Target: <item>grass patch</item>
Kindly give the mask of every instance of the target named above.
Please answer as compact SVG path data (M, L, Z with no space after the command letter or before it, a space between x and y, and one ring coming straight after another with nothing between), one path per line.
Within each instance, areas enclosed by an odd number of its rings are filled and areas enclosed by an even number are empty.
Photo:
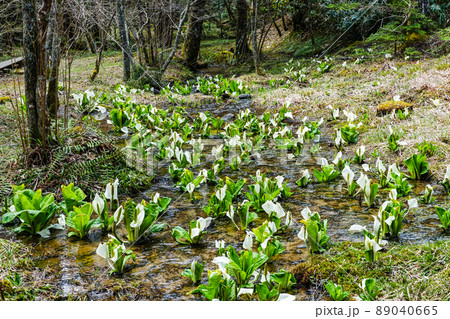
M14 242L0 238L0 300L34 300L34 292L24 288L23 285L21 274L32 266L32 262L30 258L31 251L27 246L19 242Z
M375 263L366 263L364 256L364 245L360 243L345 243L334 244L326 254L317 255L298 265L294 270L297 279L304 284L312 284L329 280L341 285L353 295L358 295L362 292L359 286L364 278L373 278L377 280L379 290L378 299L383 300L450 300L450 288L447 283L450 278L450 242L438 242L427 244L402 246L398 245L388 246L386 252L380 254L379 260Z
M295 58L302 57L309 57L320 53L327 48L327 45L331 42L333 38L327 35L323 36L319 36L315 37L315 44L312 43L311 39L298 39L299 35L293 35L292 38L285 42L282 46L277 49L278 53L284 51L285 53L292 54Z
M20 242L14 242L4 239L0 239L0 277L4 278L24 268L29 267L32 263L29 257L30 253L29 247L25 245Z

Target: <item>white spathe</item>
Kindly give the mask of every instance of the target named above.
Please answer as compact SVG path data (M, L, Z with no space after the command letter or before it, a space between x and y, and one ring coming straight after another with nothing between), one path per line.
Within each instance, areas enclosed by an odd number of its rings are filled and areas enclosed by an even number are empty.
M262 205L262 207L266 213L270 216L273 213L271 212L275 212L277 217L280 218L284 217L285 215L285 214L284 210L280 204L281 203L276 203L276 204L271 201L268 201Z
M333 164L338 165L339 162L342 158L342 153L340 150L336 155L333 161L332 162Z
M253 245L253 238L252 233L247 232L247 234L244 240L243 244L243 248L247 250L251 250Z
M94 199L92 203L93 209L95 213L99 216L103 212L105 205L105 204L102 198L97 194L96 194Z
M395 216L392 215L388 217L385 221L385 223L389 226L391 226L392 222L396 219Z
M310 174L308 170L309 169L306 169L301 171L302 175L302 177L306 177L306 179L309 179L310 178Z
M297 236L300 237L298 238L306 242L306 237L305 228L303 225L299 232Z
M195 189L195 185L191 182L188 184L187 184L186 188L189 194L192 194Z
M342 175L348 186L349 188L353 182L354 176L355 176L354 172L350 169L349 165L346 165L342 171Z
M446 181L450 182L450 163L448 166L447 164L446 173L444 176L444 182Z
M397 190L393 188L393 189L390 190L389 194L389 198L392 200L397 200Z
M348 233L360 233L364 231L365 229L366 231L366 227L364 227L360 225L354 224L356 225L352 225L348 231L350 232Z
M119 206L116 210L114 214L114 221L116 225L120 223L124 216L123 212L124 212L123 206Z
M226 185L224 186L218 190L216 191L215 195L219 200L220 201L222 202L226 195L226 187L227 189Z
M225 241L223 240L216 240L215 243L215 247L219 249L224 249L225 247Z
M307 206L306 208L304 208L301 212L301 214L304 220L306 220L310 219L313 215L313 214Z
M134 210L139 212L137 215L136 220L133 220L130 225L130 227L139 229L145 217L145 210L142 204L138 204Z
M413 199L408 200L408 203L409 209L418 208L418 202L416 198L411 198Z
M385 173L386 169L386 168L383 163L380 159L379 157L376 162L376 169L381 175L381 173Z

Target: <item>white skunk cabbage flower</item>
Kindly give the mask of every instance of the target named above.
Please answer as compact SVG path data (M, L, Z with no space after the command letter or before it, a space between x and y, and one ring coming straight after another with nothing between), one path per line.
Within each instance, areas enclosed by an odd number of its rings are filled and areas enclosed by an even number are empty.
M226 187L227 189L226 185L224 186L218 190L216 191L215 195L219 200L220 201L222 202L226 195Z

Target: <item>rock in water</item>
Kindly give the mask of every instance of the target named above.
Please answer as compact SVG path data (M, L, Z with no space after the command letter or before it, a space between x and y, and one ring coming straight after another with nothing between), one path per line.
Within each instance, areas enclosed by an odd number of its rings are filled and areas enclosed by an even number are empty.
M251 95L249 94L241 94L241 96L240 94L238 98L241 100L250 99L251 99Z
M225 115L222 117L222 121L223 120L226 122L230 122L235 116L231 113L229 113Z

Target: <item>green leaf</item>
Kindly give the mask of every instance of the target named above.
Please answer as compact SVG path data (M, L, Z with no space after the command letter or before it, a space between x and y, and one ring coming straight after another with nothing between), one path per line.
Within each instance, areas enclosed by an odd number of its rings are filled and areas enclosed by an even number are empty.
M448 210L438 206L435 207L435 208L442 225L440 226L445 230L447 230L449 228L450 224L450 209Z
M255 291L258 295L260 301L276 301L280 295L280 291L276 288L278 287L273 287L270 291L268 285L267 281L262 283L256 284L255 283L254 289Z
M191 244L192 242L192 241L187 231L184 229L178 226L175 226L172 230L172 237L180 244Z
M280 272L276 273L270 275L271 281L277 283L282 290L287 290L291 288L296 282L296 281L292 273L288 272L283 269Z
M166 223L159 223L154 225L149 228L149 233L157 233L163 231L164 229L167 225Z
M34 210L35 208L35 207L32 202L25 194L21 193L18 194L19 197L21 210Z
M64 197L66 213L67 213L73 210L73 206L80 206L84 204L83 200L87 197L85 193L79 188L74 187L73 183L70 184L66 186L62 184L61 188L63 197Z
M411 157L404 161L404 162L408 169L411 175L410 174L409 178L419 180L428 173L428 162L426 162L426 156L424 155L419 155L415 154L411 156Z
M20 213L21 212L7 212L9 213L5 213L2 217L2 223L5 224L12 222Z
M66 221L67 226L68 226L76 231L69 233L69 237L75 234L81 239L87 236L88 232L90 228L97 227L102 225L102 221L99 219L90 220L93 210L92 203L87 203L80 207L73 207L73 211L69 212Z

